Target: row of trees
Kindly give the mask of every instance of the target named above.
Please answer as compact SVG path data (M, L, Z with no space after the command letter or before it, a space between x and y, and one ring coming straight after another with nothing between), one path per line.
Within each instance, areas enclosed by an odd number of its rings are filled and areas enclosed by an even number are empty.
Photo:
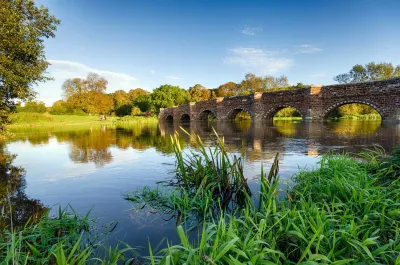
M95 73L89 73L86 79L78 78L67 79L63 84L62 88L64 99L54 103L50 111L53 114L114 114L118 116L133 115L138 115L142 113L153 114L158 113L160 108L165 108L183 104L190 102L196 102L211 99L217 97L222 97L244 95L250 94L256 92L263 92L304 88L309 87L301 83L293 86L290 85L287 77L283 75L279 77L267 76L258 76L252 73L246 74L244 79L240 83L228 82L214 89L209 89L200 84L195 85L186 90L177 86L169 85L163 85L157 88L151 93L139 88L128 91L120 90L107 94L107 80ZM400 77L400 65L396 67L389 63L381 63L377 64L372 62L364 66L360 65L356 65L347 73L341 74L334 77L335 80L340 83L348 83L378 80L396 77ZM351 113L360 114L367 114L371 112L371 109L359 104L349 107L343 107L340 113L346 116ZM31 102L27 102L24 107L18 106L17 111L36 112L45 112L46 109L43 103Z
M118 116L135 115L146 113L154 114L158 112L160 108L165 108L183 104L190 102L196 102L211 99L217 97L221 97L243 95L259 92L272 91L307 87L300 83L295 86L290 86L286 76L277 77L267 76L257 76L251 73L246 74L245 78L240 83L230 82L224 84L215 89L209 89L200 84L197 84L187 90L180 87L166 84L155 89L150 93L140 88L133 89L128 92L120 90L107 94L107 80L95 73L89 73L86 79L78 78L67 79L62 86L63 96L63 100L56 101L51 108L50 113L55 114L114 114ZM40 104L36 102L27 102L24 107L20 107L18 111L31 111L33 105Z
M365 82L370 81L383 80L393 78L400 77L400 65L395 66L391 63L380 63L370 62L364 66L359 64L354 65L350 71L346 73L340 74L334 77L335 81L342 84L351 83Z

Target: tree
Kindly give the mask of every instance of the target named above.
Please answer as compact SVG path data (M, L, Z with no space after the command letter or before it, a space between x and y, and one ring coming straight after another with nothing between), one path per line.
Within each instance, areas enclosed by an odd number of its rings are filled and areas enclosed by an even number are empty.
M24 100L31 99L35 96L33 86L50 79L44 75L49 64L46 59L44 48L44 39L55 37L55 33L57 26L60 22L52 15L50 15L48 9L42 6L38 7L31 0L0 0L0 87L0 112L1 118L0 123L1 127L7 120L8 113L14 109L16 99Z
M65 114L72 113L72 110L71 110L66 102L62 100L57 100L59 101L54 102L51 108L51 109L50 113L54 115L60 115Z
M152 104L152 98L151 94L144 94L146 95L141 95L136 98L134 102L134 106L138 107L142 112L152 112L156 110Z
M287 77L283 75L279 77L267 76L257 76L252 73L247 73L245 78L240 84L239 94L250 94L256 92L265 92L271 90L284 90L289 87L289 83Z
M123 90L118 90L111 94L114 102L114 107L115 113L116 115L121 116L130 115L132 107L132 102L128 94Z
M190 100L192 102L196 102L210 99L211 95L211 91L200 84L196 84L196 85L192 87L191 86L189 90Z
M189 95L188 91L185 90L177 86L174 86L166 84L166 85L159 86L161 87L155 89L151 95L151 100L156 112L158 112L160 108L166 108L181 105L189 102L190 95Z
M108 81L102 77L97 74L93 73L89 73L86 79L76 78L68 79L64 82L62 86L63 94L65 98L68 105L72 106L73 109L77 110L81 110L86 113L90 113L97 114L97 113L106 114L110 112L114 105L112 97L110 97L104 93L107 87Z
M248 73L245 75L245 79L240 83L240 94L250 94L256 92L260 92L264 90L263 83L263 78L261 77L259 77L252 73Z
M370 62L364 66L359 64L353 66L351 70L347 73L340 74L334 77L333 79L340 84L353 83L372 81L379 80L383 80L396 77L400 77L400 64L394 67L392 63L380 63L376 64L375 62Z
M237 83L233 82L229 82L219 86L216 93L218 97L221 97L234 96L238 94L239 85Z
M28 101L30 102L26 102L24 106L19 105L16 109L18 113L19 112L26 112L41 113L45 113L46 111L47 110L44 102Z
M137 89L132 89L128 92L128 96L129 96L131 102L133 102L137 97L141 95L145 95L149 93L149 92L145 90L140 88L135 88Z

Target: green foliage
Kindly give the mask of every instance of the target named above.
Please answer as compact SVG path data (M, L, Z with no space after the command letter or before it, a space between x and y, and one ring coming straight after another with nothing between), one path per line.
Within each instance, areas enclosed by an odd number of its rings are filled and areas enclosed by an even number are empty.
M177 216L179 222L183 222L188 221L194 218L194 220L211 219L219 214L222 209L227 210L229 209L234 210L239 205L243 205L245 200L251 193L246 180L243 174L243 164L241 159L235 156L231 157L227 153L223 139L218 137L212 139L214 148L206 148L199 136L189 135L193 138L191 142L198 147L198 152L192 152L188 154L183 153L179 139L177 134L171 139L176 159L176 167L174 177L166 181L161 183L169 187L175 187L172 191L158 188L154 189L144 188L130 194L125 194L125 199L132 201L140 208L148 206L163 214L171 214Z
M3 230L0 239L0 258L3 264L57 264L61 265L76 264L121 264L117 262L126 261L128 265L132 263L134 258L126 259L125 255L129 253L132 257L134 249L128 247L122 248L118 245L112 248L104 245L102 241L98 239L97 235L92 233L93 229L91 228L92 220L89 220L89 214L80 217L71 206L65 209L59 208L58 215L50 217L48 214L41 218L37 224L33 224L29 223L22 227L7 229ZM99 250L104 250L104 256L99 256Z
M151 100L157 113L158 112L160 108L166 108L181 105L189 102L190 97L188 91L185 90L177 86L167 85L163 85L158 88L155 89L151 95Z
M130 115L132 116L136 116L142 114L141 109L135 106L133 107L132 108Z
M24 106L19 105L16 107L16 111L19 112L27 112L40 113L44 113L48 110L47 109L44 102L30 101L29 102L25 102Z
M334 77L335 81L342 84L363 82L379 80L383 80L396 77L400 77L400 65L395 66L391 63L379 63L371 62L363 66L358 64L353 66L351 70L348 73L340 74Z
M200 84L196 84L193 88L192 86L189 90L190 98L191 103L192 102L197 102L210 99L211 97L211 91L206 88Z
M62 100L57 100L59 101L54 102L51 108L50 113L51 114L56 115L60 115L72 113L73 110L71 108L66 102Z
M0 66L0 125L2 126L7 120L8 113L15 108L15 99L25 100L33 98L35 94L32 88L34 85L49 79L44 74L49 64L45 58L44 45L44 39L55 37L55 32L59 21L54 16L50 15L47 8L43 7L37 7L33 1L25 0L0 0Z
M93 73L89 73L86 79L76 78L71 79L67 79L63 84L62 88L67 105L69 105L74 110L78 109L88 114L109 114L113 108L114 104L112 97L104 93L107 87L108 81L102 77L97 74Z
M236 121L251 120L251 115L246 111L240 111L235 117L235 119Z
M255 202L248 200L245 207L234 214L222 214L213 221L206 220L200 229L197 242L193 243L181 225L177 230L181 243L169 246L155 255L151 250L150 262L154 264L290 264L398 264L400 255L400 237L398 231L400 223L398 206L400 202L399 187L399 152L395 152L390 160L377 152L369 152L362 157L368 161L364 162L345 156L327 155L322 158L316 169L309 171L302 171L293 177L294 187L286 191L279 190L279 181L275 178L278 168L276 159L268 176L261 171L259 200Z
M143 112L155 112L155 107L152 102L152 98L151 94L146 94L144 95L139 95L135 100L133 104L137 107Z
M357 119L372 120L376 120L381 119L381 117L379 113L373 108L367 105L363 104L354 103L352 104L348 104L341 106L338 108L333 110L328 114L328 118L331 119Z
M281 118L286 117L284 118L291 117L301 117L301 116L297 111L296 109L289 107L287 107L280 110L276 113L274 117L279 118Z

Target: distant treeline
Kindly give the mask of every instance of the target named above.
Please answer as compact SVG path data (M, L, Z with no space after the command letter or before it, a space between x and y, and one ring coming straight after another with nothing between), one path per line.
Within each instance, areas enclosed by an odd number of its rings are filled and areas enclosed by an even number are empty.
M89 73L86 79L80 78L67 79L62 85L63 95L63 100L56 101L50 108L46 108L44 103L38 102L26 102L24 106L18 105L17 112L48 112L55 115L60 114L91 115L100 114L121 116L132 115L156 115L161 108L166 108L192 102L196 102L213 98L251 94L255 92L264 92L296 89L310 87L302 83L290 85L287 77L283 75L279 77L267 76L258 76L249 72L240 83L228 82L213 89L209 89L200 84L196 84L187 90L178 86L166 84L154 89L152 93L140 88L133 89L128 91L118 90L112 93L106 93L108 81L96 73ZM349 72L333 77L337 82L342 83L362 82L374 80L379 80L396 77L400 77L400 66L384 63L377 64L372 62L364 66L356 64ZM333 113L335 117L358 115L378 114L371 107L360 104L350 104L339 108ZM281 117L296 116L294 109L289 109L279 113Z

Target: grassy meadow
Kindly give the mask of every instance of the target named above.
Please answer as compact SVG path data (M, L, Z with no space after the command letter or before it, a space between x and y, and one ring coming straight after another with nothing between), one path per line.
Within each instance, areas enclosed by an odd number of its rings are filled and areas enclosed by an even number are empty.
M107 116L105 120L101 120L99 115L87 115L83 116L77 115L53 115L46 113L36 113L22 112L20 113L14 113L10 115L10 123L7 127L12 130L13 129L35 128L48 127L66 127L66 126L74 128L76 127L90 125L126 125L130 123L143 122L157 122L157 117L131 116L119 117L111 116Z

